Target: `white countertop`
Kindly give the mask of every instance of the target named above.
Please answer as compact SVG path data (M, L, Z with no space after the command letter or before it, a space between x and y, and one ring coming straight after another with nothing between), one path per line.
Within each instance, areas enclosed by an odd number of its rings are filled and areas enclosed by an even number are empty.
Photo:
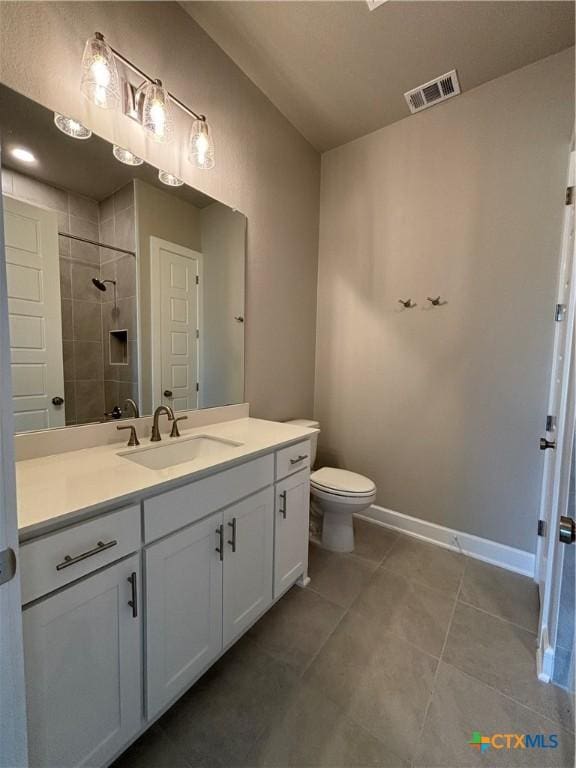
M127 450L126 443L121 442L16 462L19 534L21 539L31 538L113 507L140 500L146 496L171 488L242 462L248 459L313 435L317 430L294 425L249 418L244 418L181 431L182 437L205 435L238 441L243 444L234 449L234 456L223 459L200 458L160 470L148 469L118 455ZM164 433L163 442L171 439Z

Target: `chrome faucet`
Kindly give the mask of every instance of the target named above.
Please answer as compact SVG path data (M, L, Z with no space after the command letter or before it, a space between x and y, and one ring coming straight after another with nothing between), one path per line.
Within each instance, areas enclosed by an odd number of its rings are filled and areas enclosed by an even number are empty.
M161 405L156 408L153 417L153 423L150 441L153 442L161 441L161 435L159 427L159 419L160 415L165 414L168 416L169 421L174 421L174 415L173 411L171 407L166 405Z
M135 401L131 398L127 398L124 403L125 410L127 406L131 408L133 412L133 414L132 414L134 418L139 418L139 410L138 406Z

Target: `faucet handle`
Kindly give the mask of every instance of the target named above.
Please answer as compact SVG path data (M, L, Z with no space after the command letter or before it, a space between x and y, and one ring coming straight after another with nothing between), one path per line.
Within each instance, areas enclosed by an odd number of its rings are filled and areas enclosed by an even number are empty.
M170 435L170 437L174 438L175 437L180 437L180 433L178 427L178 422L184 420L185 420L189 417L186 416L181 416L173 419L172 427Z
M137 436L136 429L134 425L118 425L116 430L125 430L130 429L130 437L128 443L127 442L128 447L138 446L140 443Z

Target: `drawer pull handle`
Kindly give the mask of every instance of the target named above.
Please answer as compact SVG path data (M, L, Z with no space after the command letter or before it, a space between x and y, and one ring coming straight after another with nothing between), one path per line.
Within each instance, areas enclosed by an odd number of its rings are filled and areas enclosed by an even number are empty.
M233 553L237 552L236 551L236 519L235 517L230 521L228 522L228 526L232 527L232 539L227 542L231 547Z
M137 584L137 576L136 572L133 572L127 580L131 584L132 599L128 601L128 605L132 608L132 614L133 618L138 618L138 607Z
M219 539L219 546L214 549L219 555L220 561L223 561L223 554L224 556L223 547L223 538L224 532L223 528L225 527L221 523L216 530L216 533Z
M287 493L288 492L284 491L280 493L280 497L281 503L280 512L285 520L287 516Z
M59 571L84 560L88 558L113 547L118 544L117 540L112 540L105 543L101 541L98 542L96 547L83 553L73 557L69 555L66 555L63 561L56 565L56 570Z
M295 458L291 458L290 460L290 464L293 465L297 464L308 458L308 455L300 455Z

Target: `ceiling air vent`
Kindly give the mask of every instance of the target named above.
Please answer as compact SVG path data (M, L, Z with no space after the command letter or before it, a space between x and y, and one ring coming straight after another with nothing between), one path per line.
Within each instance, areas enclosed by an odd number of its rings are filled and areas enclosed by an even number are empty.
M404 95L411 112L415 113L433 105L439 103L460 93L460 88L456 70L453 70L441 76L405 93Z

